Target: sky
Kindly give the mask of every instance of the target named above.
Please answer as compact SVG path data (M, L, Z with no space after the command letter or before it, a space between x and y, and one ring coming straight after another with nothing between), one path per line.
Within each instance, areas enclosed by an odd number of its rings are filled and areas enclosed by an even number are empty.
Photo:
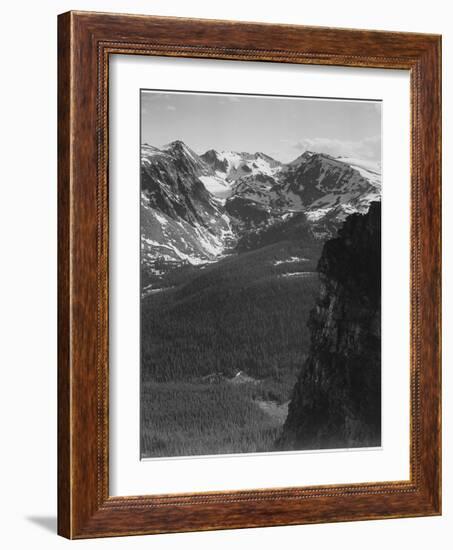
M346 156L375 161L381 161L381 102L373 101L342 100L220 94L146 91L141 91L141 114L142 142L159 147L177 139L182 140L199 155L209 149L254 152L263 152L282 162L290 162L306 150L327 153L334 156Z

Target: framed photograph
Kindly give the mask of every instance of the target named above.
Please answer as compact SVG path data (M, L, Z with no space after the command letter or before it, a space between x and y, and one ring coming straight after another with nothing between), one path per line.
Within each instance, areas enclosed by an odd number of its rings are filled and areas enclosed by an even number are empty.
M67 538L79 538L435 515L441 514L440 243L441 128L440 37L434 35L78 12L59 15L59 202L59 404L58 531Z

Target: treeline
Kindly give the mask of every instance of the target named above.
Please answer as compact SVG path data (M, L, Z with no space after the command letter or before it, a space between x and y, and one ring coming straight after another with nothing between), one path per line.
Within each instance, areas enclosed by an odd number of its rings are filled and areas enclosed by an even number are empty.
M142 304L142 379L162 382L187 380L213 373L223 373L225 377L232 376L241 370L254 377L261 379L271 376L275 378L300 367L309 345L309 334L306 324L308 313L312 307L318 287L317 275L284 278L275 274L275 270L268 276L263 277L262 268L254 277L232 279L220 270L198 280L192 281L188 287L151 296Z

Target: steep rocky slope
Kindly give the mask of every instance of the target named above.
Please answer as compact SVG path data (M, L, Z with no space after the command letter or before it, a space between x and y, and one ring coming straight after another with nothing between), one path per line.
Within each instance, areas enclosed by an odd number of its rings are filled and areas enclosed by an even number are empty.
M315 237L320 243L334 236L346 217L353 212L367 212L370 201L380 198L380 171L372 172L369 164L355 159L348 159L353 165L328 155L306 151L291 163L285 165L261 152L252 153L210 150L200 156L179 139L159 148L143 143L141 153L141 211L142 285L146 292L156 292L161 288L166 274L185 266L198 266L217 261L229 254L266 246L280 240L294 240L295 232L307 247Z
M339 159L326 154L306 152L286 167L282 175L282 188L285 196L291 197L295 205L299 202L309 211L312 219L320 218L333 208L340 205L356 212L367 212L370 203L374 200L379 200L380 182L371 182L371 178L366 176L365 170L360 170Z
M273 175L283 164L262 152L249 153L247 152L223 151L217 151L212 149L205 152L200 158L215 171L218 175L227 179L228 181L233 182L242 176L254 174L260 174Z
M294 389L286 421L277 444L278 449L313 449L379 446L381 439L381 342L380 334L381 314L381 289L380 285L381 263L380 229L381 211L380 203L373 202L367 215L353 214L347 218L337 237L326 242L318 266L321 284L320 293L308 323L311 333L311 343L309 355L303 366Z
M230 220L225 214L223 206L206 188L201 179L210 175L212 170L188 147L182 141L174 141L161 150L146 144L142 146L141 167L141 231L142 265L145 276L142 280L147 287L154 282L158 283L161 277L167 271L183 264L197 265L218 259L233 238Z
M351 159L352 165L345 159L335 158L326 154L307 151L290 163L275 167L269 172L254 173L237 178L232 188L232 193L227 200L226 207L238 221L242 228L250 229L252 225L268 225L288 213L301 212L305 213L312 227L313 233L320 241L336 236L338 228L349 214L356 212L363 213L367 212L371 202L380 200L380 169L378 164L372 172L373 163L361 163L355 159Z

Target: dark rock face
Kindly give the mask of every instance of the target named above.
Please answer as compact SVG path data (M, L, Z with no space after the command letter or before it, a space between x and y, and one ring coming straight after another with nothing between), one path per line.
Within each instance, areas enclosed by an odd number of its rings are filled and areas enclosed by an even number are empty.
M287 170L284 176L286 189L300 197L304 205L321 207L331 203L331 198L325 199L331 194L338 195L359 196L373 191L373 187L367 179L363 177L356 169L345 163L328 155L319 153L303 155L288 165Z
M225 205L225 209L228 214L242 223L246 229L270 221L271 215L266 207L254 201L245 198L234 196L227 200Z
M199 157L203 160L210 166L211 166L213 170L222 172L226 173L228 169L228 162L225 160L220 160L215 150L212 149L207 151Z
M212 203L212 198L198 176L209 170L196 154L179 141L174 141L164 152L154 148L150 157L146 157L146 148L143 153L145 162L142 161L141 170L141 189L148 201L149 206L158 210L176 220L182 219L191 224L207 225L206 221L211 217L217 214L217 207Z
M344 448L378 446L381 442L381 220L381 203L372 203L366 215L354 214L348 217L339 232L338 237L325 243L318 267L321 285L320 293L315 307L311 313L308 325L311 331L311 345L310 352L297 380L289 407L288 415L276 448L287 450L300 449Z

